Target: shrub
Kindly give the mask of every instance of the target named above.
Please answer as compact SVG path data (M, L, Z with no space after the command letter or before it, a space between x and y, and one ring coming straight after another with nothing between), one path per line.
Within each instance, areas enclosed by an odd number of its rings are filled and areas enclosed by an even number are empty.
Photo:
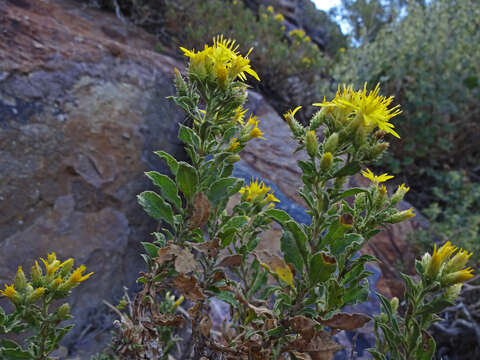
M347 180L381 155L389 147L384 138L387 133L396 134L390 121L399 111L390 105L393 99L380 96L378 86L371 91L343 87L333 100L314 104L321 107L306 128L294 118L300 107L284 115L300 151L306 151L309 160L299 162L304 186L298 191L306 202L311 221L309 225L298 223L285 212L275 208L276 197L263 182L254 179L248 184L232 176L234 163L240 160L240 153L249 141L261 141L264 134L255 115L244 122L247 74L258 80L258 75L251 67L248 57L241 55L233 41L218 37L201 51L181 49L190 60L187 79L175 70L177 95L171 99L186 111L187 119L178 129L191 163L179 161L163 151L156 152L169 166L173 178L152 171L145 173L158 188L158 192L146 191L138 196L139 202L148 214L165 226L154 234L154 242L144 242L146 270L138 280L144 287L122 317L117 349L122 356L138 358L167 357L173 348L164 348L160 335L167 329L173 336L183 327L188 327L189 341L176 356L180 358L267 359L294 359L308 355L313 359L332 359L335 352L341 348L332 338L338 331L358 329L371 319L367 315L341 313L343 306L365 301L369 292L365 263L377 259L368 255L357 256L358 250L386 224L394 224L414 217L412 209L400 211L396 207L409 189L402 184L390 197L382 183L392 178L389 174L376 175L366 168L362 173L372 183L366 188L342 188ZM385 342L379 334L377 348L371 351L377 359L412 359L411 353L430 360L436 345L426 331L437 313L454 301L463 282L472 277L472 269L463 269L471 254L461 250L452 258L455 248L447 242L442 248L424 256L416 268L421 280L416 281L405 275L411 316L404 318L392 310L391 302L380 296L385 314L375 319L377 331L383 331ZM281 256L258 250L259 236L274 221L282 227ZM209 310L211 302L221 300L230 307L221 331L213 331ZM183 316L160 304L167 302L173 289L187 300ZM227 209L227 204L237 192L242 196ZM320 141L316 132L322 126L325 140Z
M479 75L480 71L480 6L476 0L436 0L423 7L412 1L408 7L406 15L380 31L375 40L350 49L343 55L334 72L334 77L339 81L361 85L365 82L374 83L381 82L384 89L395 96L402 105L403 114L399 116L398 131L403 140L393 142L391 154L386 156L384 164L395 173L405 171L409 178L421 183L422 177L428 175L428 170L465 169L472 172L480 153L479 143L475 139L479 131L480 97ZM428 192L428 183L424 188Z

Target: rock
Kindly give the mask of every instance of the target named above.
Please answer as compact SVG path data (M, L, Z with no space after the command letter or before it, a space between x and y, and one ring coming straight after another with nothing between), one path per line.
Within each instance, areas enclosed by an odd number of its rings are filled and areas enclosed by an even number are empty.
M0 184L0 283L10 281L18 265L30 268L34 259L54 250L61 259L72 257L95 273L91 280L74 290L71 301L76 326L64 341L70 355L85 359L108 343L113 318L102 303L103 299L113 303L121 298L123 285L135 290L138 272L144 268L140 257L139 243L149 239L156 226L136 202L136 195L151 186L142 172L151 169L166 171L165 165L151 153L161 149L182 157L183 151L177 139L177 123L184 119L178 108L164 97L174 94L172 82L175 61L154 52L155 39L146 33L120 21L114 15L80 7L75 1L57 1L13 0L0 2L0 165L2 172Z

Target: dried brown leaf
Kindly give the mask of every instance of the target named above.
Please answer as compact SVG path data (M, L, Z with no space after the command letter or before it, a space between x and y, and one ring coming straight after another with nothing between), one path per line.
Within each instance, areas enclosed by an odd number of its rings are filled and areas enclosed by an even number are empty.
M172 252L176 255L175 264L175 269L177 272L185 274L191 272L198 272L198 266L193 254L187 249L178 247L179 246L172 245Z
M195 195L193 202L193 211L192 215L189 220L189 225L188 229L191 230L205 225L208 221L210 213L210 202L207 197L204 193L199 193Z
M351 331L362 327L372 319L370 317L363 314L358 314L356 313L352 314L344 313L335 314L331 319L325 320L318 319L319 322L327 326L332 329L337 329Z
M177 289L187 298L191 300L197 302L195 301L206 299L202 292L200 287L198 284L196 279L192 276L187 276L183 274L180 274L173 279L173 286Z
M242 260L242 256L237 254L235 255L230 255L223 258L220 262L218 266L223 267L235 267L241 265Z
M154 315L154 320L157 325L164 326L168 326L183 327L185 324L185 318L179 315L161 314L156 314L158 315Z
M192 244L191 246L198 251L210 257L214 258L218 255L220 248L220 242L219 238L215 238L214 240L203 242L205 243L197 244Z
M315 333L315 321L311 319L304 316L299 315L294 317L289 320L291 328L295 331L299 333L306 342L309 342L313 337Z
M203 336L208 338L210 335L210 331L212 327L212 322L208 315L206 313L202 318L199 325L200 332L201 332Z

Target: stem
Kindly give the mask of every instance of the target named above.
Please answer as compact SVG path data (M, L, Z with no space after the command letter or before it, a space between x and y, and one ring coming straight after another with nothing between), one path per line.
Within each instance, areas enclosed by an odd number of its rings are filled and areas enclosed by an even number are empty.
M45 300L43 297L42 301L41 318L41 325L39 333L40 339L40 341L39 360L47 360L49 355L45 353L46 349L45 349L47 337L48 337L49 329L50 325L47 319L48 311L48 304Z

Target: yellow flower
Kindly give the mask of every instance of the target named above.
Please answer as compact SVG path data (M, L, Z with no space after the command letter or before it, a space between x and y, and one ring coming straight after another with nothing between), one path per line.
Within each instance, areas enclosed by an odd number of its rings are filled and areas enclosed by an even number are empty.
M182 303L184 301L184 297L185 296L181 295L178 300L175 301L173 305L173 310L177 309Z
M244 121L243 121L245 114L248 110L249 109L243 109L242 105L241 107L240 105L235 111L234 118L234 120L242 125L244 124Z
M413 208L410 208L410 209L402 211L396 213L390 217L389 222L393 224L397 223L402 222L411 218L415 217L417 215L413 212Z
M289 33L290 36L294 36L300 38L304 38L306 34L304 30L302 29L293 29L295 30L291 30Z
M30 303L34 303L37 301L45 294L46 290L44 287L38 287L40 288L36 288L28 297L27 301Z
M93 272L88 273L90 274L83 275L84 271L85 273L86 267L83 265L82 265L79 267L73 272L68 281L71 284L78 284L88 279L93 273Z
M386 173L377 176L375 175L367 168L365 171L361 171L361 174L372 182L377 184L380 183L381 183L393 178L394 176L389 175Z
M443 278L442 281L442 285L447 286L449 286L467 281L474 277L473 270L472 268L467 268L462 270L446 274Z
M352 120L357 117L361 119L364 128L370 133L376 127L399 138L400 136L393 130L394 125L389 122L391 118L401 113L398 105L389 109L388 106L393 102L393 97L387 98L379 95L379 84L367 94L366 82L363 89L364 90L354 91L352 86L343 86L342 90L339 85L335 98L329 102L324 101L321 103L314 103L313 106L330 107L340 109L342 115L347 119Z
M294 117L297 111L298 112L302 107L303 106L299 106L297 107L292 111L293 110L288 110L287 113L286 113L283 115L286 120L289 117Z
M234 137L231 142L228 149L227 150L227 151L232 152L233 152L238 148L240 144L237 139L238 138Z
M250 117L245 127L249 131L249 135L247 139L245 140L249 140L255 138L266 139L261 135L265 135L264 134L258 127L258 121L256 116L250 115Z
M272 194L274 193L269 193L271 187L267 187L263 182L258 183L258 180L254 180L253 177L250 184L243 187L238 192L243 195L242 197L245 201L249 202L260 201L262 206L264 206L271 202L281 202Z
M47 275L51 275L55 273L58 269L62 267L63 265L60 261L56 259L56 255L53 251L52 253L48 255L47 260L40 258L40 259L44 264L46 269L46 273Z
M274 193L268 193L265 200L268 202L279 202L281 201L277 199L273 194Z
M434 247L434 251L430 261L427 267L426 274L432 279L436 278L443 264L448 261L451 255L458 249L449 242L451 241L447 241L438 251L435 243Z
M235 44L235 40L225 39L220 35L213 39L213 46L205 45L203 51L190 50L180 47L186 57L190 58L189 72L202 80L208 78L213 78L218 80L223 87L227 82L234 81L237 77L244 82L246 78L245 73L249 74L259 81L258 75L250 66L250 61L248 57L252 49L247 53L245 57L238 52L238 45Z
M8 285L4 284L5 288L4 290L0 290L1 295L2 295L13 301L13 300L17 295L18 294L16 290L15 289L14 284Z
M455 272L460 270L465 266L468 261L468 260L473 254L471 251L470 254L467 250L459 249L457 253L447 264L444 271L449 273L451 272Z
M275 15L274 19L279 22L283 22L285 20L283 15L278 13L278 14Z
M270 13L274 13L274 10L273 5L272 7L271 5L267 7L267 11Z

